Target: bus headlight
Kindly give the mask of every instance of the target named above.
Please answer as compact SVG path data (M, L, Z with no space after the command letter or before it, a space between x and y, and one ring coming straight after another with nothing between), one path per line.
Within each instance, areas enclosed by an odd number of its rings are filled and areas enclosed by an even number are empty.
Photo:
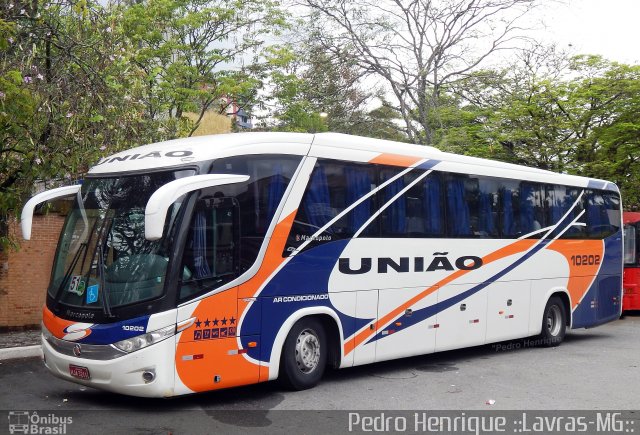
M124 352L129 353L146 347L168 338L175 334L175 325L173 325L168 327L164 328L120 341L112 344L117 348Z

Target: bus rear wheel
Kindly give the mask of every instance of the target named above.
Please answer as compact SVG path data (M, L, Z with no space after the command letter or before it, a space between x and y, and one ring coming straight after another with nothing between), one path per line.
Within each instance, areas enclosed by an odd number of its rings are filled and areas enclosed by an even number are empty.
M540 342L543 347L554 347L560 345L565 336L566 330L566 315L564 303L559 297L553 296L548 301L545 308L542 321L542 331L540 337Z
M280 381L288 388L295 390L303 390L315 386L320 381L325 369L327 357L327 342L325 330L321 322L313 318L303 318L294 324L285 341L281 358Z

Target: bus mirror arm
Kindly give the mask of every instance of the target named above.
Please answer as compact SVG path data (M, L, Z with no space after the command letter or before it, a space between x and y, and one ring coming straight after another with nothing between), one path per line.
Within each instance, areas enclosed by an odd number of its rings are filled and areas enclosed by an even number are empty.
M21 229L24 240L30 240L31 238L33 213L37 205L43 202L64 197L73 195L78 193L82 185L73 185L71 186L67 186L51 189L38 194L29 199L22 209L21 218Z
M151 241L158 240L162 237L167 213L170 206L181 196L190 192L210 187L221 185L240 183L248 180L249 176L245 175L223 174L208 174L204 175L197 175L178 179L166 184L155 191L150 198L145 209L145 238Z

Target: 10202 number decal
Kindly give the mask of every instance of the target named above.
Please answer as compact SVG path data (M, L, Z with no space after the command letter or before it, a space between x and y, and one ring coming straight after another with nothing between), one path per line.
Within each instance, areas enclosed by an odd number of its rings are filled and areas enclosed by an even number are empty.
M573 266L580 266L599 265L601 260L600 255L588 255L575 255L571 256L571 261Z

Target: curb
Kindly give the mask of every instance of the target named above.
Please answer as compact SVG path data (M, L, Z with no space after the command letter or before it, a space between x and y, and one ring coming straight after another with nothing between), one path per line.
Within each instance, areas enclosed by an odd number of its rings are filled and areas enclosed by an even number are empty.
M42 357L42 352L41 345L32 345L30 346L16 347L6 348L0 349L0 360L5 360L22 358L37 357Z

